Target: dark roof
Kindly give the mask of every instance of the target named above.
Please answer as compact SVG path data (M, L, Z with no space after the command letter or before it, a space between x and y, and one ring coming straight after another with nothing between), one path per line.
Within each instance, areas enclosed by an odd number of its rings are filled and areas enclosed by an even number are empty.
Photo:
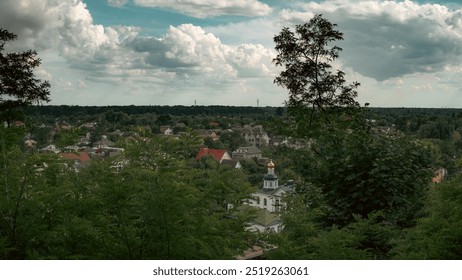
M227 165L231 167L235 168L236 166L239 162L239 160L229 159L223 159L221 163L222 164Z
M272 213L266 209L254 207L249 205L244 205L238 206L238 211L250 211L250 214L253 216L252 221L253 223L261 225L266 227L278 224L281 224L282 222L280 215L276 214L277 213Z
M257 193L267 194L268 195L272 195L281 190L287 193L289 193L294 192L295 188L295 185L287 186L288 185L284 185L276 188L275 189L263 188L257 190Z

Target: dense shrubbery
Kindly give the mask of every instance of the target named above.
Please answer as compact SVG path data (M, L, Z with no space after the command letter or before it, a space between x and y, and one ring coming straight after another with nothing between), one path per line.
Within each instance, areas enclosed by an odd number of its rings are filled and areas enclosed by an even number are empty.
M150 142L128 146L123 158L127 165L118 173L111 167L112 161L96 161L78 173L67 169L57 156L22 151L17 143L21 141L20 134L13 130L2 128L0 140L1 191L0 202L0 257L4 259L45 258L50 259L231 259L252 244L251 234L244 230L246 217L227 209L228 202L237 205L251 193L252 189L241 171L218 165L213 161L200 169L192 165L181 156L183 142L179 140L174 142L154 137ZM47 162L47 168L39 170L38 165Z

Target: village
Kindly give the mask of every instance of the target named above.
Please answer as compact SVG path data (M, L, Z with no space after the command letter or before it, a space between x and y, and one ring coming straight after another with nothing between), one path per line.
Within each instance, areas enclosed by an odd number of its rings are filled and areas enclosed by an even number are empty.
M49 131L45 141L39 144L31 133L27 133L24 142L24 148L27 152L36 153L46 153L56 155L62 162L63 166L72 171L78 173L85 168L91 168L91 162L105 160L111 162L110 168L115 172L122 170L129 161L123 156L127 143L148 142L154 138L167 139L174 141L188 134L193 135L197 140L197 147L194 159L198 161L209 159L216 161L220 165L227 166L231 168L241 169L250 163L259 167L257 174L253 174L255 191L240 207L252 207L256 209L254 218L248 223L247 230L261 233L268 232L279 233L284 228L280 214L284 206L284 196L295 192L295 182L292 178L281 183L277 174L277 167L275 162L263 152L276 147L300 147L291 143L290 139L278 136L269 136L262 125L254 124L236 125L224 130L219 127L219 122L211 121L207 125L210 129L190 129L183 123L159 126L157 134L146 133L146 127L142 128L138 127L136 131L123 131L119 129L103 134L97 139L92 135L95 131L100 130L98 122L88 122L75 126L66 121L61 120L52 125L39 124L39 129ZM221 135L231 135L240 139L239 146L232 150L211 147L224 146L220 139ZM257 247L239 258L249 258L258 257L263 254L261 247ZM59 141L60 135L73 136L73 140L68 138L66 147ZM36 165L36 171L40 172L47 168L47 163L43 162ZM25 124L20 121L16 121L13 126L25 128ZM235 206L229 203L229 209ZM266 167L266 173L262 172Z
M24 192L25 198L39 198L33 193L41 188L49 188L50 195L57 195L61 201L60 191L71 192L70 196L64 195L74 209L70 212L79 217L80 199L101 200L102 209L94 208L92 216L84 216L97 231L114 226L124 232L123 215L132 215L132 208L155 207L157 214L147 212L142 214L142 218L153 222L138 225L137 214L130 219L132 229L149 230L158 235L159 243L136 235L137 230L132 232L132 240L152 247L152 252L139 252L139 257L157 255L168 256L176 245L169 242L172 234L162 233L172 226L169 219L174 219L178 225L175 235L192 230L183 224L189 214L196 224L194 234L199 238L205 238L204 231L211 236L215 235L216 225L232 234L235 246L226 256L235 259L264 259L285 249L268 236L286 236L288 227L293 228L294 224L287 224L288 207L299 197L304 199L304 208L318 205L320 191L313 186L313 182L331 183L327 177L323 177L311 168L320 168L312 163L313 141L296 141L282 132L290 120L283 116L265 113L254 114L250 113L181 115L151 113L129 114L106 109L98 114L69 113L62 116L39 114L26 115L3 128L20 141L15 142L21 151L10 150L6 153L26 158L32 173L28 180L34 181ZM411 122L396 125L379 120L367 122L371 125L371 133L387 141L400 141ZM441 165L434 165L430 171L434 173L433 178L421 177L421 184L437 186L447 180L451 173ZM118 206L100 194L95 196L94 191L116 193L132 204L116 210L109 210ZM47 220L56 207L41 202L39 209L44 212L40 218L51 224L52 220ZM104 228L98 219L103 214L111 218L105 223L112 226ZM188 208L181 208L191 200L196 201L190 214ZM73 227L64 217L62 231ZM7 174L18 177L24 168L20 168ZM175 251L181 256L189 254L178 246ZM345 164L336 168L348 170L351 165ZM217 243L229 241L225 235ZM140 205L138 196L146 196ZM380 168L368 164L363 168ZM211 255L218 256L221 252L214 251ZM164 209L171 212L165 217ZM61 215L69 215L66 209ZM353 160L347 156L343 161ZM78 225L75 232L82 231ZM128 243L124 247L130 248L132 244ZM199 256L197 252L190 257ZM334 160L328 164L337 164Z
M223 1L203 3L196 1L60 0L5 0L0 27L0 259L17 260L203 260L260 259L276 261L237 270L231 275L319 276L318 267L284 260L461 260L462 196L462 112L457 81L462 8L453 1L326 1ZM432 272L410 268L410 277L433 276L449 270L439 268ZM325 269L322 273L338 272L340 277L349 275L346 269ZM9 269L17 279L20 269ZM47 269L46 278L56 271ZM379 272L374 265L371 276ZM28 269L37 277L37 269Z

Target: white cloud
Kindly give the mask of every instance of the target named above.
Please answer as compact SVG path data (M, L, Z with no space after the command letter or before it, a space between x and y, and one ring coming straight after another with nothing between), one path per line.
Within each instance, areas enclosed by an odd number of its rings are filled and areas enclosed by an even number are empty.
M161 38L145 37L138 37L128 44L136 51L145 54L144 61L147 67L160 68L188 77L200 75L202 79L226 81L231 81L243 76L248 77L269 76L274 68L271 64L271 60L275 54L261 45L245 44L235 47L224 44L214 34L205 32L205 30L200 27L189 24L184 24L177 27L171 26L165 35Z
M275 67L270 63L276 54L271 50L266 48L261 45L248 44L244 44L239 46L236 50L230 53L230 61L237 67L240 77L251 77L266 76L271 77L276 75L275 71L276 71Z
M138 29L133 27L106 27L92 23L93 19L85 4L80 0L37 0L32 3L28 0L3 0L0 15L0 26L18 35L18 40L11 44L10 48L23 49L29 48L41 51L55 49L72 64L76 67L84 67L98 64L102 66L110 61L115 61L114 52L118 51L123 41L133 38L137 35Z
M48 23L50 23L48 16L48 11L49 6L47 1L7 0L3 0L1 5L0 14L0 26L5 29L18 35L18 41L9 45L14 45L15 47L20 46L24 49L35 47L36 39L42 36L47 36L44 32Z
M300 5L302 10L283 10L280 14L281 20L292 24L306 22L315 14L321 13L332 22L337 23L340 31L344 33L345 41L339 43L344 50L340 57L345 66L353 68L357 72L364 76L371 77L377 80L384 80L416 73L433 73L441 71L448 65L459 65L462 61L462 10L452 10L445 6L434 4L420 4L410 1L373 1L333 0L335 1L313 2Z
M271 75L271 60L273 56L272 51L256 44L247 44L236 47L224 44L213 33L207 32L201 27L190 24L183 24L176 27L172 26L167 30L165 35L159 38L139 36L139 28L124 26L105 26L94 23L92 16L84 3L79 0L37 0L34 5L25 0L19 0L20 9L16 9L12 3L18 0L7 0L8 6L13 10L9 13L14 20L23 18L23 15L33 15L33 11L44 16L30 22L35 24L37 31L35 36L28 36L24 33L18 34L20 39L17 45L22 44L27 37L30 48L41 49L45 50L50 49L56 50L73 68L83 70L90 80L100 81L123 82L133 77L150 82L162 83L162 79L172 80L172 75L159 75L163 72L175 74L174 78L180 77L191 83L203 84L211 81L234 82L237 78L245 76L261 77ZM225 7L228 3L217 1L216 5ZM21 30L31 28L24 22ZM152 75L163 77L160 79L151 79ZM239 6L249 2L238 2Z
M262 18L255 18L255 19L238 22L232 22L216 26L210 26L204 27L205 30L214 34L220 38L225 43L230 45L249 44L260 44L272 49L274 48L273 37L276 33L280 31L283 26L273 18L266 17Z
M127 4L128 2L128 0L107 0L108 4L109 5L115 7L121 7Z
M39 79L48 81L52 81L53 79L53 74L48 71L42 67L40 67L34 71L35 76Z
M159 0L134 0L133 2L137 5L145 7L162 8L166 8L178 11L179 12L199 18L204 18L225 15L258 16L263 16L267 15L271 12L271 8L267 5L257 0L181 0L173 0L169 1Z

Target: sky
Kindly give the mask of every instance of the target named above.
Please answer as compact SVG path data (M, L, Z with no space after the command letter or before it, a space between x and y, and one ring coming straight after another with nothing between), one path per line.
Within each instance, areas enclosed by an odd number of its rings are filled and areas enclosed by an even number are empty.
M17 41L7 43L6 51L10 52L34 49L43 62L35 75L51 83L51 105L182 105L283 106L288 97L287 90L273 83L274 79L283 69L274 65L271 60L276 56L273 38L284 27L293 28L308 21L317 13L337 24L345 39L336 43L343 49L334 66L345 72L348 82L360 82L358 100L361 104L368 103L373 107L401 107L462 108L462 1L383 1L333 0L327 1L271 0L0 0L0 27L18 35Z

